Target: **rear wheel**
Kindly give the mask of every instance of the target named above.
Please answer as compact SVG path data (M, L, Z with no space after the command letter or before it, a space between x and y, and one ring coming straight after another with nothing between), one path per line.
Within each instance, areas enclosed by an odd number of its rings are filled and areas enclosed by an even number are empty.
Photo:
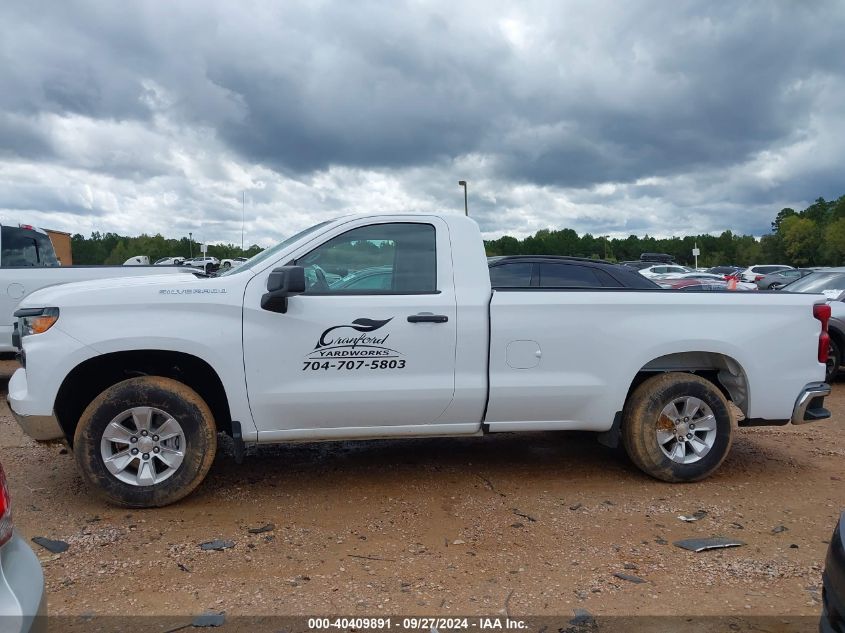
M114 504L129 507L155 507L170 504L189 494L201 483L210 468L216 452L216 427L210 409L197 393L180 382L165 377L139 377L123 381L105 390L84 410L74 435L74 452L77 463L86 481Z
M709 476L720 466L729 451L732 441L732 418L726 399L714 384L696 375L684 373L667 373L650 378L637 387L626 404L623 413L622 437L625 450L636 466L651 476L669 482L696 481Z

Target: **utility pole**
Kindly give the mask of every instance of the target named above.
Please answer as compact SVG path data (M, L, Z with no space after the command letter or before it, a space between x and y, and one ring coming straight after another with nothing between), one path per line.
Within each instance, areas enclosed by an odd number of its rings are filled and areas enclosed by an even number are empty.
M191 259L193 258L192 253L192 232L189 232L189 256Z
M243 254L244 246L244 232L245 210L245 190L242 193L242 224L241 247L242 252Z
M459 180L461 181L458 181L459 186L462 186L464 191L465 205L465 214L468 218L468 209L467 186L467 181L463 180Z

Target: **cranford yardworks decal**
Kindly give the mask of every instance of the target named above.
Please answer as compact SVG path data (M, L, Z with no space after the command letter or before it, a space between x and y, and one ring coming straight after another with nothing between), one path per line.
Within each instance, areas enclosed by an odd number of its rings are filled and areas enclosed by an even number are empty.
M376 320L364 318L355 319L351 324L336 325L328 328L322 332L314 349L305 357L303 371L337 370L384 369L404 369L407 361L401 357L402 353L388 346L389 333L382 329L393 319L392 318L384 320Z

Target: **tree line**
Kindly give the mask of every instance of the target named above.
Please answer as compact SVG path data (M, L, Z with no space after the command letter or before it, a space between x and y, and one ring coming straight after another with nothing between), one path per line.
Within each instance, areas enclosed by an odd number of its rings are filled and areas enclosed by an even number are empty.
M488 256L529 254L542 255L561 255L621 261L637 260L643 252L667 253L683 264L693 264L692 250L696 244L700 250L699 266L708 267L722 264L749 265L757 263L779 263L797 266L835 266L845 264L845 195L831 201L819 198L804 210L782 209L773 220L771 233L759 239L749 235L737 235L728 229L717 236L707 234L681 237L661 238L631 235L625 238L608 238L587 233L580 236L572 229L551 230L544 229L521 240L508 235L484 242Z
M771 232L759 239L749 235L737 235L728 229L717 236L707 234L666 238L631 235L625 238L608 238L587 233L582 235L571 229L543 229L521 240L507 235L497 239L484 241L487 255L563 255L619 261L637 260L643 252L667 253L683 264L693 264L692 250L696 244L700 250L699 267L723 264L748 265L759 263L782 263L797 266L830 266L845 265L845 195L830 201L820 198L800 212L787 207L778 212L771 225ZM151 263L163 257L200 255L199 244L186 237L171 239L161 235L130 237L112 233L94 232L87 238L80 234L72 235L73 260L75 264L121 264L132 256L149 255ZM241 256L252 257L263 249L255 244L244 250L233 244L208 246L208 254L221 259ZM381 262L383 252L377 258Z
M151 263L166 257L178 257L201 256L200 244L185 237L174 239L166 238L159 234L151 236L145 234L135 237L122 236L116 233L106 233L94 232L88 238L76 233L71 238L74 264L84 265L95 264L122 264L131 257L141 255L149 256ZM214 245L209 243L207 255L222 259L237 257L251 257L263 250L259 245L253 245L245 250L233 244Z

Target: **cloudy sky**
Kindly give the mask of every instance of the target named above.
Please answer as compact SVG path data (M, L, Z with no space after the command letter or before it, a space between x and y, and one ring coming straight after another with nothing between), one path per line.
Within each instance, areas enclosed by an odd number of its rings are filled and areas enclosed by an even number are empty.
M386 211L463 212L459 179L469 180L470 211L488 237L562 227L600 234L678 234L731 230L763 235L778 209L845 194L845 3L840 0L732 2L468 1L192 1L109 2L11 0L0 3L0 219L71 231L160 232L168 236L194 235L209 241L241 242L241 192L246 192L246 242L265 245L317 221L348 212Z

